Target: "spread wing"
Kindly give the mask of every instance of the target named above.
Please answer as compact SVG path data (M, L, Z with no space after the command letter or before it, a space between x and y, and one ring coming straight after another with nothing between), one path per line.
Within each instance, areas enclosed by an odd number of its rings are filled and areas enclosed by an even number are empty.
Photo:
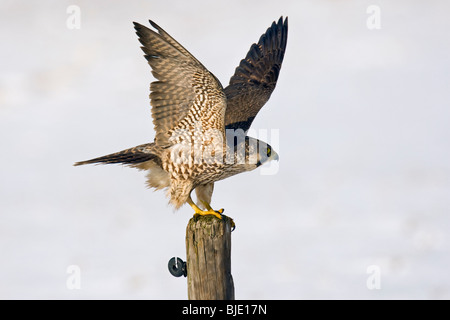
M284 55L287 41L288 25L288 20L281 17L276 24L274 21L271 26L260 38L257 44L253 44L246 56L235 70L235 74L231 77L229 85L224 89L227 99L227 107L225 117L225 121L226 129L242 129L246 132L259 111L268 100L276 85Z
M147 60L152 69L152 73L158 81L152 82L150 86L150 96L153 121L156 133L155 143L160 146L166 146L170 144L169 139L172 133L178 129L186 129L191 130L195 124L202 123L203 130L216 129L224 131L224 120L226 105L226 100L222 86L215 76L208 71L203 65L182 46L160 27L150 20L149 22L158 31L156 32L135 22L133 22Z

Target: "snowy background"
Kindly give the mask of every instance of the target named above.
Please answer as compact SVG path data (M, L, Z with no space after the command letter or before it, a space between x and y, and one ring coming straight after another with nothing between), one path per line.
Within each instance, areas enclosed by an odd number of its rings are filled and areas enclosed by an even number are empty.
M185 228L193 210L187 206L174 213L163 194L145 189L145 173L122 166L100 166L72 167L73 163L154 140L148 96L148 85L153 79L133 29L132 20L145 24L152 18L197 57L225 85L253 42L280 16L289 16L289 33L287 50L277 88L252 125L254 129L279 129L279 142L272 142L281 157L276 175L262 175L260 169L217 183L212 204L234 218L237 226L232 238L232 269L237 299L450 299L450 122L450 25L448 1L389 1L385 0L235 1L12 1L0 0L0 147L0 299L34 298L81 299L187 299L186 279L171 277L166 264L173 255L185 258ZM368 5L377 5L381 10L381 30L371 30L366 26ZM69 265L78 265L81 271L81 289L69 290L66 285ZM77 4L81 11L80 29L68 29L68 6ZM366 285L369 267L375 265L381 272L379 289L370 290Z

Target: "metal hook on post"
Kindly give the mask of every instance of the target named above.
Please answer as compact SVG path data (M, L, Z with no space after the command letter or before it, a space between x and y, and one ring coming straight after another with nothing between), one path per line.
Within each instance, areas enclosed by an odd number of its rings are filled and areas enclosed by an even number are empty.
M187 272L186 263L182 259L177 257L174 257L169 260L168 265L169 272L174 276L177 277L179 277L183 275L185 277L187 276Z

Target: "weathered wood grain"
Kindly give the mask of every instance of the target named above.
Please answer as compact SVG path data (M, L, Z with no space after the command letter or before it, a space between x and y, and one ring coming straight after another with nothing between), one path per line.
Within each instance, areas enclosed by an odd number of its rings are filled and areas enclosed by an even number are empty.
M233 279L231 273L231 219L225 216L221 220L211 215L191 218L186 229L187 274L188 288L188 298L191 300L234 300L234 288Z

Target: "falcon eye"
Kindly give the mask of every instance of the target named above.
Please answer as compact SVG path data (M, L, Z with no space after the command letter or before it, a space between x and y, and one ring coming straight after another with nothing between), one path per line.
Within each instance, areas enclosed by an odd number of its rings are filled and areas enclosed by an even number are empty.
M267 157L270 157L271 155L271 148L269 147L267 147Z

